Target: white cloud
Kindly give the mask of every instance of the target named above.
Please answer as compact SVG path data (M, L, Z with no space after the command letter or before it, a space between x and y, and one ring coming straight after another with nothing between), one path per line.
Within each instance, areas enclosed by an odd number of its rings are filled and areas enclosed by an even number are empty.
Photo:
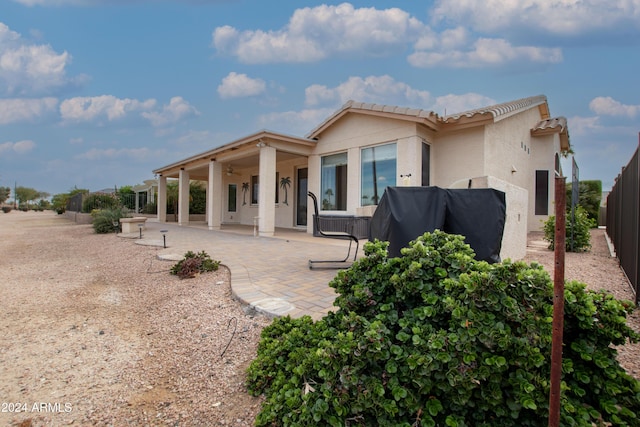
M17 98L15 99L0 99L0 125L23 121L32 121L47 114L55 112L58 102L57 98L45 98L35 99Z
M595 131L600 131L604 129L604 128L600 123L599 117L588 117L574 116L567 120L569 131L571 136L586 135L591 135Z
M213 33L213 45L220 53L237 56L240 61L246 63L290 62L315 62L334 54L366 56L381 56L416 40L427 30L424 24L401 9L393 8L382 10L371 8L354 8L349 2L338 5L323 5L298 9L294 12L287 25L282 29L273 31L251 30L241 32L231 26L217 27Z
M29 152L33 150L36 145L33 141L29 140L22 140L17 142L10 142L0 143L0 153L7 152L13 152L19 154L24 154Z
M600 115L617 116L623 116L633 118L640 113L640 105L626 105L610 97L596 97L590 102L589 107L593 112Z
M67 52L57 53L50 45L43 45L31 44L21 38L20 34L10 30L8 26L0 22L0 82L4 83L6 94L34 94L47 93L69 85L81 83L86 77L82 76L73 78L67 77L66 70L71 61L71 55Z
M150 99L143 101L132 99L120 99L110 95L92 97L78 97L65 100L60 104L60 113L64 122L84 122L97 121L101 122L105 119L109 122L124 118L131 113L142 112L151 110L156 104L156 100Z
M231 98L248 97L262 94L266 88L266 83L261 79L256 79L248 77L246 74L240 74L232 72L223 78L222 82L217 89L219 96L224 99Z
M75 156L76 159L83 160L94 160L117 159L122 158L140 160L147 160L152 154L150 149L143 147L143 148L101 149L92 149L84 153Z
M351 77L345 82L334 88L330 88L323 85L311 85L305 91L305 104L311 106L327 103L343 103L351 99L356 101L388 104L393 103L401 105L410 105L425 106L430 100L430 92L412 88L405 83L397 81L392 77L387 75L380 76Z
M435 51L417 51L409 56L408 60L411 65L422 68L441 67L466 68L496 67L513 64L521 65L525 63L550 64L562 62L563 57L561 49L530 46L514 46L505 39L494 39L482 38L475 41L469 50L453 50L439 49Z
M434 104L429 108L440 115L460 113L466 111L497 104L494 99L475 93L468 93L460 95L450 94L437 97Z
M198 144L205 143L210 144L212 137L210 131L194 131L192 130L172 141L178 145L183 145Z
M436 22L455 22L465 26L469 26L475 30L487 33L521 32L527 30L546 35L575 36L602 30L616 30L627 31L632 28L640 29L640 0L577 0L487 0L480 2L465 0L437 0L432 11L432 16Z
M273 113L262 115L258 118L258 126L262 128L268 129L295 135L306 134L335 111L333 108L323 108L321 109L305 109L301 111L292 111Z
M191 105L181 97L177 96L172 98L169 104L163 106L162 111L148 112L143 112L142 116L146 118L151 122L153 126L159 127L174 124L185 118L194 116L200 114L196 108Z

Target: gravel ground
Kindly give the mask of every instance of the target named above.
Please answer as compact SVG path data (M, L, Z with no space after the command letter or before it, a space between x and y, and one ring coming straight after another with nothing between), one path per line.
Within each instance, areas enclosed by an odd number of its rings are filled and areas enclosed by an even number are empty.
M269 323L268 319L248 313L231 296L228 270L223 267L217 272L182 280L167 273L172 263L156 260L156 248L138 245L113 235L96 235L90 226L72 224L51 213L13 212L0 215L1 312L0 317L0 425L23 426L95 425L100 426L225 426L251 426L262 401L248 395L243 385L245 369L254 357L261 329ZM633 294L615 259L609 256L603 230L593 230L591 253L566 255L566 277L584 282L595 289L604 288L614 293L618 298L633 299ZM548 250L540 235L532 235L532 248L525 261L538 261L552 274L553 252ZM638 345L620 347L620 360L630 373L639 378ZM640 318L636 312L628 321L634 329L640 330Z

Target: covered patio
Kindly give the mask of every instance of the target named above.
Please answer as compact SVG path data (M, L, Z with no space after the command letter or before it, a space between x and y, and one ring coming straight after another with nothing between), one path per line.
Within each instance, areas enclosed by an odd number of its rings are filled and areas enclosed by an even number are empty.
M290 136L264 130L214 149L210 150L157 169L153 171L158 177L158 221L167 223L167 180L177 180L177 221L180 226L189 225L189 188L192 181L205 182L206 194L206 210L204 222L210 231L233 226L246 226L255 227L257 236L273 236L276 230L290 229L306 231L310 214L307 210L307 170L309 158L316 144L315 140Z

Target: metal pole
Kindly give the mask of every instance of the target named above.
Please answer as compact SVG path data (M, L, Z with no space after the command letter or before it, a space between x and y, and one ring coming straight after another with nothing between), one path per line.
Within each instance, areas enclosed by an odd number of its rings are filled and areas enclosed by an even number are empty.
M554 248L554 286L553 309L553 328L551 358L551 375L549 405L549 427L560 427L560 387L562 372L562 357L564 314L564 283L565 261L566 227L566 216L565 205L566 201L565 178L561 176L555 176L555 208L556 214Z

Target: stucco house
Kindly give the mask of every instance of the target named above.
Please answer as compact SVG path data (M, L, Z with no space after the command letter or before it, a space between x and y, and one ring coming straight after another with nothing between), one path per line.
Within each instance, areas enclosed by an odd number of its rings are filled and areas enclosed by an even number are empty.
M277 228L303 229L312 234L313 213L308 204L307 190L314 192L320 201L321 215L371 217L386 186L438 186L444 188L493 188L506 192L507 216L501 258L519 259L525 255L527 232L541 229L542 221L553 215L553 177L560 172L560 156L570 148L567 124L565 117L551 117L546 96L540 95L441 117L432 111L349 101L303 138L264 130L221 146L154 170L158 177L158 219L166 222L167 179L179 179L179 225L189 225L189 180L205 181L207 190L207 206L206 223L211 230L227 224L257 225L260 236L273 236Z

